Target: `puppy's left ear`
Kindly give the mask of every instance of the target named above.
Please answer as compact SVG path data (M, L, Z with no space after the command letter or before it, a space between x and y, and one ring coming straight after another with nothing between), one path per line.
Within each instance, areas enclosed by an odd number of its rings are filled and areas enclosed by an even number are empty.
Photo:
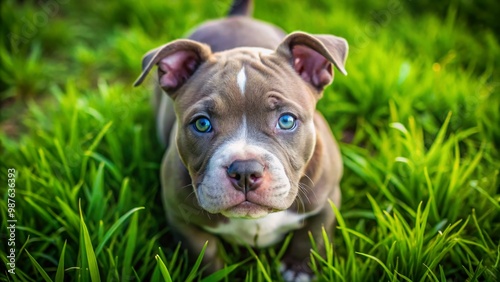
M294 32L287 36L278 47L276 51L279 54L289 59L291 64L295 70L301 77L305 81L311 84L320 91L322 90L333 81L332 63L342 74L347 75L345 68L345 63L348 52L348 42L343 38L330 35L313 35L301 32Z

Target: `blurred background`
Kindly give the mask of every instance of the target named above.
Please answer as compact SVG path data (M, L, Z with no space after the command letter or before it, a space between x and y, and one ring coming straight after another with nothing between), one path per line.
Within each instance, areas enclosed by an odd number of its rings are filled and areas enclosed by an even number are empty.
M336 73L334 81L318 104L340 142L346 171L342 184L343 201L341 213L345 220L342 231L336 228L335 259L330 261L330 276L341 275L345 281L393 280L390 272L399 273L411 280L452 281L493 281L498 278L500 233L500 71L500 2L496 0L453 0L449 1L415 0L329 0L307 1L255 0L254 17L278 25L288 32L297 31L332 34L346 38L350 46L346 67L348 76ZM0 14L0 183L6 183L6 167L17 168L20 206L16 211L22 222L16 238L51 277L57 271L61 257L71 278L88 276L82 254L87 246L81 240L85 221L95 249L98 267L108 280L122 281L131 277L147 280L159 276L156 254L165 261L173 276L183 281L188 275L191 266L170 259L176 256L159 198L158 168L162 155L155 133L150 89L146 87L133 88L132 84L141 71L141 58L149 50L183 36L202 21L225 16L232 1L158 0L144 1L2 0ZM32 261L19 273L26 280L40 280L43 276ZM257 278L262 272L253 264L236 272L235 277L245 277L252 268ZM458 223L445 232L442 242L433 240L447 226ZM5 237L1 237L0 255L5 261ZM29 258L23 251L18 258L26 264ZM5 207L0 205L2 220L6 214ZM136 219L137 207L145 207ZM421 213L422 202L428 212ZM392 271L385 272L381 262Z

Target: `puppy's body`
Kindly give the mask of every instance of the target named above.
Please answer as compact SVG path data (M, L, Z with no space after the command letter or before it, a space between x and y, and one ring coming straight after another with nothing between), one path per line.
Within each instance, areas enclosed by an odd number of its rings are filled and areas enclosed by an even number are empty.
M209 241L204 260L212 272L223 265L217 253L218 238L256 247L266 247L280 242L288 232L294 231L293 239L283 261L290 271L288 281L306 273L310 247L308 232L312 233L318 244L321 245L321 228L331 231L335 219L328 200L340 205L339 183L342 173L342 163L337 145L325 120L314 108L323 88L333 80L332 63L343 72L347 49L345 40L332 36L297 33L287 36L277 27L242 16L231 16L225 19L208 22L195 30L188 40L178 40L150 52L144 57L143 72L136 84L140 84L153 65L159 65L159 87L157 91L157 116L159 137L167 147L161 170L164 204L169 223L192 252L197 255L206 241ZM233 7L233 14L244 14L249 8L249 1L241 1Z

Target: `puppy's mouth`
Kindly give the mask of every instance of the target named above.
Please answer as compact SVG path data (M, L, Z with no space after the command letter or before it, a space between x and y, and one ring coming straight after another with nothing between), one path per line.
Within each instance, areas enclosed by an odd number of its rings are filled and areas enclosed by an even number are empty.
M219 213L229 218L252 218L252 219L264 217L270 213L277 211L270 207L265 206L261 205L246 200L242 202L224 210Z
M296 192L286 172L281 160L263 147L249 144L244 140L231 141L218 148L211 158L201 174L191 173L192 182L197 184L193 187L200 207L210 213L215 214L219 213L228 218L261 218L273 212L289 208L295 198Z

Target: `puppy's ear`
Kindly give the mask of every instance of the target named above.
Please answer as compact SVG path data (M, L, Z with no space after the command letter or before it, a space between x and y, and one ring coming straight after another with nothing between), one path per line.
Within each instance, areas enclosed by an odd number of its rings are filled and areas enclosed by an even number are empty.
M330 35L312 35L301 32L294 32L287 36L278 47L276 52L289 59L293 67L303 80L311 84L320 91L326 86L330 84L333 80L332 63L342 73L346 76L345 63L348 52L348 46L347 41L343 38Z
M154 65L158 65L158 79L160 87L167 92L178 89L187 81L201 64L209 58L211 51L209 46L195 41L184 39L171 42L147 53L143 58L142 67L143 69L141 74L135 82L134 86L140 85L148 74Z

